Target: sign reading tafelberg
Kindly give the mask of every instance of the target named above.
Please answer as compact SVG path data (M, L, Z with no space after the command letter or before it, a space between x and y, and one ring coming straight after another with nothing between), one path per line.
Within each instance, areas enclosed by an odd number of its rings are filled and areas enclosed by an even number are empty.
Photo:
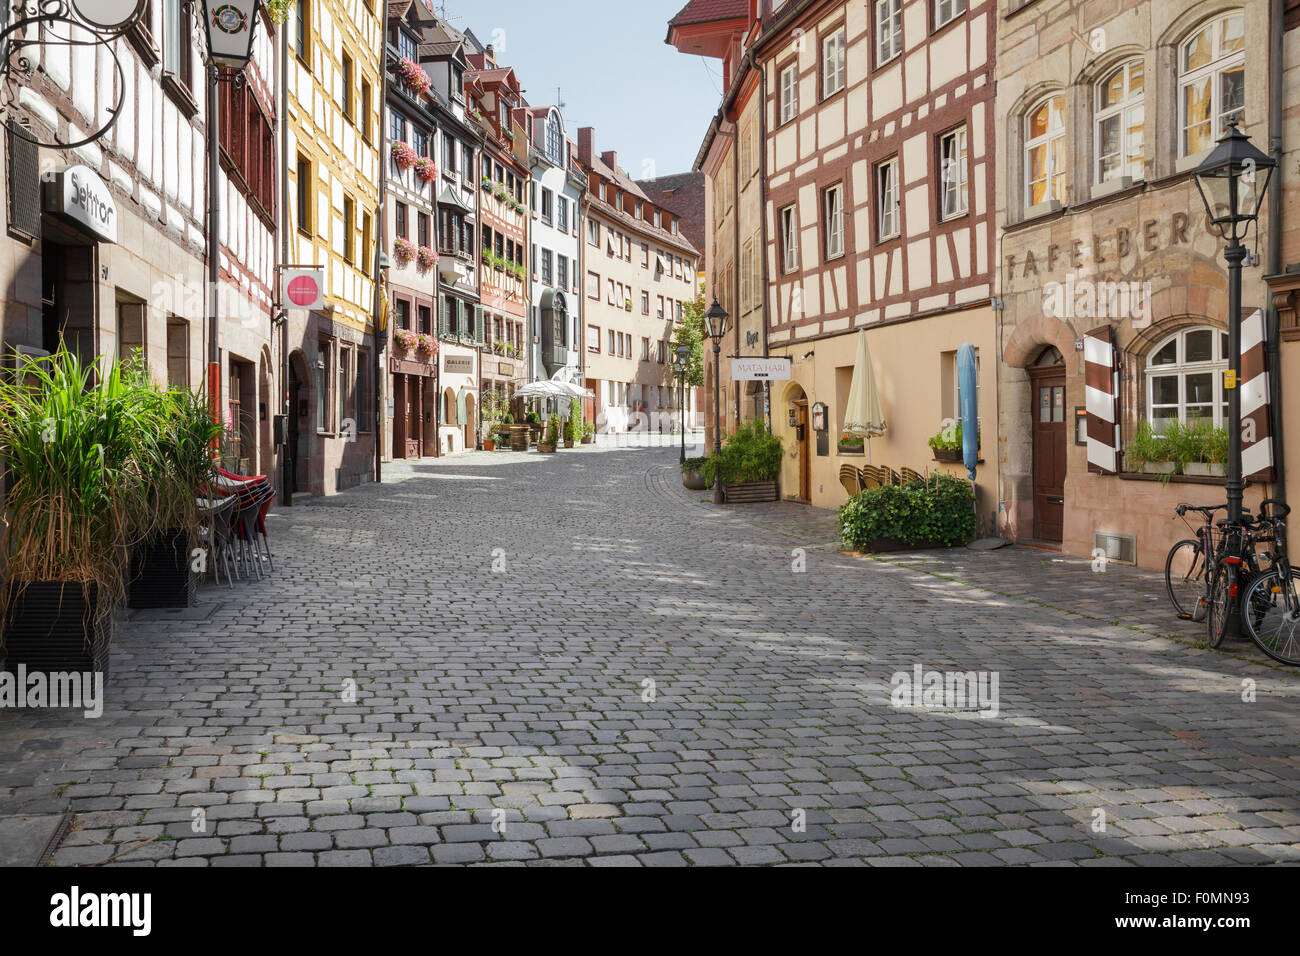
M443 364L442 371L446 374L463 374L472 375L474 370L474 362L472 356L459 356L449 355L444 353L442 358Z
M736 381L777 380L789 380L791 376L791 361L789 357L762 358L754 357L732 357L731 362L731 378Z
M45 174L45 209L62 217L100 241L116 244L118 233L116 205L107 185L89 167L78 165Z

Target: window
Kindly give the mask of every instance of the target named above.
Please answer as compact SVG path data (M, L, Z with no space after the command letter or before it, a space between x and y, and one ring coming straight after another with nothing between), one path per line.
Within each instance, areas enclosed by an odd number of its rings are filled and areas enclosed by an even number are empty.
M299 154L297 162L297 226L300 231L306 234L311 235L312 193L312 169L310 161Z
M587 227L586 231L588 244L594 246L599 246L600 227L598 222L589 219L587 222Z
M368 211L363 213L362 220L362 230L360 254L361 258L361 269L364 274L370 275L372 262L371 249L371 238L373 227L373 215Z
M666 343L660 339L657 344L657 360L659 364L664 364L666 353Z
M649 345L650 341L648 337L642 337L641 344L641 361L649 361Z
M559 165L563 163L563 140L558 115L554 112L550 112L546 122L545 136L546 150L548 155L555 164Z
M782 268L784 273L791 273L798 268L798 244L796 209L795 205L791 204L780 211L780 233Z
M355 205L354 200L346 196L343 201L343 238L342 253L345 260L350 263L355 261L354 251Z
M1065 192L1066 143L1064 118L1065 100L1064 94L1055 94L1039 103L1027 116L1025 156L1026 184L1026 205L1032 207L1051 200L1064 202Z
M357 349L356 354L356 383L354 409L357 432L371 432L373 421L373 416L370 412L371 378L371 366L368 349Z
M345 53L342 57L341 64L341 106L343 114L349 121L353 120L352 88L353 84L353 59Z
M395 203L395 236L398 238L408 238L408 205L399 201Z
M401 115L395 112L390 114L390 138L393 143L404 142L406 138L406 125L405 118Z
M1180 156L1189 156L1210 149L1230 119L1236 118L1239 124L1244 120L1245 84L1243 15L1238 13L1225 16L1209 23L1183 44L1179 57L1179 104L1181 128Z
M1099 83L1096 90L1096 182L1100 183L1126 176L1136 181L1143 179L1144 89L1144 62L1136 59L1118 67Z
M617 344L617 352L621 355L622 338L621 333L617 333L613 330L608 330L608 348L607 350L610 355L614 355L616 351L616 342Z
M397 30L397 45L399 56L413 61L417 61L418 46L418 42L414 35L399 27Z
M468 144L462 144L462 163L458 168L464 172L467 176L471 175L475 166L473 157L474 155L472 147Z
M649 248L647 243L641 243L641 267L644 269L648 269L649 265Z
M445 172L455 175L456 169L457 155L456 142L453 137L448 134L444 133L443 142L443 164Z
M935 7L935 29L942 27L964 13L966 9L966 0L937 0Z
M417 237L418 245L422 246L426 246L430 245L430 217L424 213L417 213Z
M1175 421L1185 424L1202 420L1221 428L1227 418L1227 402L1222 386L1223 372L1229 366L1228 334L1214 328L1195 328L1174 334L1152 351L1147 362L1147 384L1148 418L1155 432L1162 435L1167 423Z
M563 255L557 255L556 284L558 288L567 290L569 287L569 261L567 257Z
M543 221L549 224L552 220L553 216L553 203L554 197L553 193L550 189L543 187L541 191L541 214Z
M838 184L825 190L823 197L823 205L825 249L825 257L829 259L844 255L844 225L843 184Z
M167 382L169 388L189 389L189 326L186 320L169 316L166 327L167 363Z
M822 97L827 98L845 87L845 31L843 26L822 42Z
M317 359L314 379L316 414L316 430L320 432L328 432L330 427L329 416L330 409L329 394L329 389L331 381L330 370L330 345L328 341L318 341Z
M587 272L586 294L590 299L599 299L600 291L600 277L594 272Z
M162 47L163 70L188 93L193 87L193 48L189 7L180 0L164 0L163 42Z
M556 203L556 225L557 229L567 232L569 228L568 221L568 200L561 196L557 196L555 201Z
M553 273L553 254L551 250L547 249L543 249L541 255L541 279L544 285L552 285L554 276Z
M792 63L781 72L780 79L780 120L782 124L791 120L797 115L798 109L798 68L796 63Z
M416 128L412 128L411 134L412 136L411 142L412 148L418 157L427 157L429 154L429 136L427 132L421 129Z
M587 347L589 352L600 353L600 329L596 326L589 325L587 328Z
M342 430L344 421L349 418L351 405L355 398L351 391L352 381L350 370L352 355L351 349L342 346L339 353L337 398L338 406L338 421Z
M968 208L967 130L964 126L940 136L941 196L941 218L946 219L965 214Z
M878 66L887 62L900 54L902 50L901 0L876 0L876 14L877 40L876 61Z
M616 303L615 292L615 280L611 278L607 280L607 303L612 305Z
M145 332L144 303L132 301L118 301L116 305L117 317L117 355L120 362L125 362L131 359L136 350L143 350L145 346Z
M398 298L394 300L394 308L396 315L396 324L399 329L411 329L410 310L410 304L408 300Z
M300 60L310 69L310 17L309 0L296 0L295 35L295 51Z
M371 139L372 87L370 81L363 78L361 85L360 119L362 136L368 143Z
M657 296L657 317L661 319L665 317L664 304L664 296Z
M879 164L876 168L876 180L878 211L877 227L878 238L882 240L897 237L901 232L899 201L898 161L896 157Z
M644 316L649 314L649 293L644 290L641 294L641 312Z

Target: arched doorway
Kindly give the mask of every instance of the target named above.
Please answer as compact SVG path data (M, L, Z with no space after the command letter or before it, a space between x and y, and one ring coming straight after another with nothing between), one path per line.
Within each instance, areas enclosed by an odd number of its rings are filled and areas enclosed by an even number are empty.
M811 501L811 451L808 436L808 400L804 389L798 383L792 382L786 386L783 396L780 430L783 438L783 447L791 449L790 457L795 463L794 473L783 482L784 488L797 488L797 500ZM787 498L796 496L786 494Z
M476 425L477 420L476 399L474 393L466 391L464 395L464 405L465 409L464 422L464 447L466 451L477 448Z
M1031 418L1033 490L1033 538L1047 542L1061 542L1063 538L1067 421L1065 398L1066 370L1063 356L1055 346L1046 345L1027 369L1031 386L1030 414Z

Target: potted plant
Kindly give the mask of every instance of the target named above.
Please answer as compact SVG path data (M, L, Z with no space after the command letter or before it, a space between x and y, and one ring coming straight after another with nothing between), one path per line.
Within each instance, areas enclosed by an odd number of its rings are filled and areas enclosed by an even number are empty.
M762 420L754 420L743 424L724 443L720 453L708 457L701 470L707 486L713 486L720 471L725 499L730 503L778 500L777 479L780 471L782 451L780 438L770 434Z
M864 453L865 441L864 436L858 435L842 434L839 439L837 445L839 453L843 455L861 455Z
M581 438L584 428L581 404L577 398L573 398L570 404L568 417L564 427L565 448L573 448Z
M583 444L594 444L596 429L595 422L584 422L581 440Z
M1129 442L1124 452L1124 463L1132 470L1147 474L1166 475L1173 475L1178 465L1171 457L1168 441L1163 435L1157 435L1148 421L1142 420L1133 439Z
M4 665L11 672L24 665L30 672L107 672L114 608L125 593L126 577L122 555L132 529L150 529L152 519L136 453L156 426L156 407L152 409L145 376L112 363L96 370L64 348L43 359L22 357L19 370L0 379L0 445L6 449L8 488L3 504L5 565L0 594Z
M704 477L702 469L707 459L703 457L687 458L681 465L684 487L691 490L706 490L710 487Z
M147 501L150 527L137 529L137 540L131 549L127 604L131 608L189 607L194 601L197 574L191 557L199 539L200 516L195 497L214 484L216 475L212 444L222 437L223 428L213 420L205 397L201 393L177 389L162 392L148 387L147 383L142 385L144 420L150 421L150 431L139 443L135 453Z
M431 246L419 246L417 253L417 263L420 269L427 270L435 266L439 259L437 252Z
M937 461L958 462L962 461L963 444L962 425L960 421L949 422L939 433L928 439L928 443Z
M935 472L923 481L914 481L902 486L886 485L865 490L851 498L836 511L837 529L842 549L861 552L889 551L910 548L950 547L963 544L975 535L976 527L973 490L970 482L963 476Z
M545 437L538 444L538 448L540 452L549 454L556 452L560 438L560 419L558 414L552 414L549 420Z
M394 242L394 256L400 262L409 262L416 258L418 249L417 245L404 237L397 237Z

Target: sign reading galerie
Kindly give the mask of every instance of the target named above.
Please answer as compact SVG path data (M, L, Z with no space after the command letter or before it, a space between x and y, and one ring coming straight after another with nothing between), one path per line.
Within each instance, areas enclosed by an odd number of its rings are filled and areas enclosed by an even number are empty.
M45 174L45 209L62 217L100 241L116 244L118 235L118 213L115 202L107 185L89 167L78 165Z
M459 356L444 354L442 359L443 363L442 371L446 374L461 374L472 375L474 371L474 359L470 356Z
M766 358L746 357L733 357L731 361L732 365L732 379L736 381L779 380L789 380L791 376L791 359L787 357Z

